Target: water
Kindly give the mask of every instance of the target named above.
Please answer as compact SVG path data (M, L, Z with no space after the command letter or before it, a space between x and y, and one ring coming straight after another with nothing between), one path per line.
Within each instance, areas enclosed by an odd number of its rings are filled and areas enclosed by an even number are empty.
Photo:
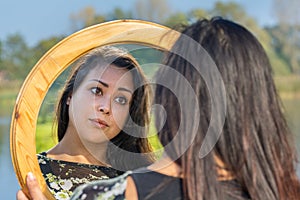
M10 154L10 145L9 136L10 118L8 117L6 118L0 118L0 187L1 199L10 200L16 199L16 193L19 189L20 187L17 180L13 167Z

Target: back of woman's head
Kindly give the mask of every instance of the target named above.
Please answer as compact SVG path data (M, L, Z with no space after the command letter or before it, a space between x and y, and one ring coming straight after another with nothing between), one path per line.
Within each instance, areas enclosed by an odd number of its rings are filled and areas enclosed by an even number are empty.
M128 162L128 158L126 158L120 154L119 150L127 152L127 151L137 153L147 153L151 151L150 146L146 138L147 130L145 129L138 129L134 126L130 124L135 123L143 127L149 124L150 113L151 89L141 68L135 58L124 49L111 46L104 46L93 49L79 58L74 64L70 75L65 84L58 102L56 111L57 133L58 141L62 140L66 132L69 121L69 116L68 111L69 107L67 103L68 98L75 92L89 72L93 69L99 67L107 68L110 65L114 65L115 67L127 70L132 74L134 87L135 88L129 110L129 116L125 125L126 133L123 129L116 137L111 139L111 143L108 147L107 156L108 162L115 168L125 170L132 169L149 164L149 158ZM131 134L132 132L139 137L135 137Z
M174 44L174 49L182 49L182 55L171 53L167 55L164 64L176 70L186 77L198 97L198 105L200 113L200 123L193 126L200 126L193 142L185 153L176 162L181 165L187 179L185 184L186 192L191 199L212 198L221 198L223 192L218 182L217 167L215 161L217 157L223 162L230 175L240 183L242 190L247 191L252 199L296 199L298 194L299 186L294 166L296 157L289 141L291 135L281 109L281 106L272 77L272 70L267 56L263 48L255 36L242 26L233 22L218 17L210 20L200 20L184 29L182 37ZM199 158L199 152L213 114L212 109L211 94L203 75L199 73L192 64L184 59L189 54L195 54L196 49L190 49L183 38L187 36L199 43L211 57L219 71L225 87L226 97L226 116L221 136L211 152L204 158ZM156 90L156 103L161 103L166 106L166 113L170 116L160 134L160 138L163 144L169 143L177 132L172 130L180 124L192 119L180 118L180 106L171 107L166 104L165 99L173 101L176 97L170 93L166 93L161 85ZM199 63L204 63L205 56L198 55ZM187 104L189 101L184 90L179 90L186 99ZM161 70L159 79L165 75ZM172 118L176 119L174 124ZM173 154L170 149L169 154Z

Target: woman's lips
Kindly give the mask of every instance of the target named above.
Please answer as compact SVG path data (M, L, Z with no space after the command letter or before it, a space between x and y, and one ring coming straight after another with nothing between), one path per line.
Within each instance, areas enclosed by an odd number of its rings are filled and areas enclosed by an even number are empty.
M97 119L90 119L95 125L101 128L105 128L110 126L103 120Z

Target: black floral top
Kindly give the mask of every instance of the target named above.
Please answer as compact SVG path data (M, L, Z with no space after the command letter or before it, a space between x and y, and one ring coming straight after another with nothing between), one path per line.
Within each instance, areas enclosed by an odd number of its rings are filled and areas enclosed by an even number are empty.
M123 173L110 167L99 166L95 165L70 162L48 158L46 152L44 152L37 155L39 164L43 175L47 184L49 189L56 199L61 200L65 199L69 199L73 192L78 186L91 181L99 180L103 180L111 178L116 177Z
M127 178L133 172L129 171L128 171L123 174L117 177L109 179L110 180L101 180L95 181L81 185L76 189L71 197L71 200L125 200L125 194L127 183L126 177Z

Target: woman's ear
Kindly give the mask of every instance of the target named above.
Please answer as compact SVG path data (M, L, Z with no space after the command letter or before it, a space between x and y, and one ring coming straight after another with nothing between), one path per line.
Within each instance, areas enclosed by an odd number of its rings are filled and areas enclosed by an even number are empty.
M67 100L66 104L69 105L71 100L71 96L70 95L67 99Z

